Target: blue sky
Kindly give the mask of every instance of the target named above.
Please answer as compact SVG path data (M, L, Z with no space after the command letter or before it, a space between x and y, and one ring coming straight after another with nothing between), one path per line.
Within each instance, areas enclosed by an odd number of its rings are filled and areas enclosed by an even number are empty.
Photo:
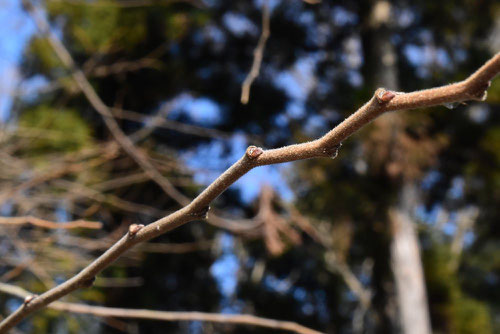
M22 10L20 5L21 1L15 0L0 0L0 22L2 22L2 27L0 30L0 121L5 119L11 107L12 100L11 97L16 87L20 82L20 78L17 66L21 57L24 46L34 32L35 28L33 23Z

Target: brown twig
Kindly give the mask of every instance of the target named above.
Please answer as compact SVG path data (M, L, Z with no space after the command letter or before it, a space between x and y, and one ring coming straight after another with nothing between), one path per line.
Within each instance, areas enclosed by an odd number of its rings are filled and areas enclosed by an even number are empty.
M79 220L64 222L54 222L39 218L31 216L25 216L23 217L0 217L0 225L14 225L16 226L30 224L34 226L50 229L73 229L77 228L96 229L102 229L102 223L93 221Z
M209 128L176 121L168 119L162 117L160 122L156 122L155 127L162 128L191 135L202 137L220 139L227 139L231 138L232 134L214 129ZM137 122L144 122L147 118L143 114L136 112L132 111L113 108L112 111L114 117L116 118L129 120Z
M252 66L250 71L242 85L241 102L243 104L247 104L249 100L250 90L251 86L253 82L259 75L266 43L270 35L270 13L268 1L269 0L265 0L263 5L262 12L262 31L257 45L254 51L254 57Z
M319 157L332 157L337 151L340 143L368 123L385 112L426 107L468 100L482 100L491 80L500 72L500 53L497 53L466 80L450 85L409 93L395 93L390 101L381 101L386 89L378 89L369 101L349 117L322 137L316 140L275 149L265 150L252 146L248 148L244 156L222 174L189 204L181 209L144 227L132 237L125 235L103 254L76 275L67 281L37 297L28 304L21 307L0 323L0 333L4 333L30 314L39 309L81 287L83 282L87 281L111 264L127 250L137 244L151 239L174 229L190 221L201 219L205 216L211 202L242 176L255 167L286 162Z
M110 1L97 1L75 0L50 0L56 2L64 2L68 4L84 6L111 7L129 8L133 8L155 6L166 6L171 5L177 3L186 3L198 8L204 8L207 6L200 0L132 0Z
M319 157L335 157L340 143L361 128L385 112L426 107L470 100L484 100L486 92L491 80L500 72L500 53L497 53L466 80L450 85L408 93L387 92L384 88L378 89L370 100L349 117L322 137L316 140L275 149L265 150L252 146L248 148L244 156L222 174L191 202L181 209L146 226L132 236L128 234L123 237L103 254L72 278L23 305L0 323L0 333L4 333L27 316L77 289L83 287L100 272L111 264L126 251L137 244L151 239L174 229L188 222L205 218L211 202L242 176L255 167ZM80 71L74 71L76 78L83 83L81 87L84 92L105 115L104 119L110 120L110 130L117 126L108 109L102 102ZM48 33L48 25L43 19L42 30ZM63 56L70 57L66 50ZM74 68L74 64L70 58L71 67ZM59 41L57 48L62 47Z
M319 332L296 323L288 321L282 321L254 316L245 314L222 314L195 312L178 312L158 311L142 309L131 309L94 306L82 304L61 302L57 301L48 306L55 310L74 313L85 314L89 314L102 317L130 318L165 321L201 321L240 325L248 325L289 331L301 334L319 334ZM24 299L28 305L36 299L36 296L17 286L3 283L0 283L0 291Z

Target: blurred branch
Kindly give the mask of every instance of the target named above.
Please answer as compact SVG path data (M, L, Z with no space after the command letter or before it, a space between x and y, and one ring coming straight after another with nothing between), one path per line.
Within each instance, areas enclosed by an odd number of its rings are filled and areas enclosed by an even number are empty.
M135 61L122 61L109 65L102 65L94 67L91 72L91 76L96 77L105 77L114 74L122 74L126 72L132 72L147 68L158 68L161 63L157 59L147 58L142 58Z
M109 7L132 8L152 6L165 6L177 3L187 3L192 5L198 8L205 8L206 6L202 0L131 0L109 1L98 1L76 0L48 0L51 2L63 2L68 4L88 6Z
M313 141L267 150L251 145L242 157L207 187L203 192L181 209L146 226L132 224L129 232L103 254L72 278L24 304L0 323L0 333L4 333L30 314L59 299L77 289L91 285L96 275L111 264L126 251L138 243L144 242L174 229L188 222L207 218L210 203L242 176L255 167L319 157L336 157L342 141L385 112L426 107L470 100L484 100L489 83L500 71L500 53L497 53L473 74L463 81L449 85L408 93L394 92L379 88L371 99L354 113L322 137ZM96 95L81 71L74 71L75 79L80 81L82 90L103 115L109 126L115 132L120 131L118 136L124 146L133 145L128 138L123 142L121 129L119 129L109 110ZM37 21L44 32L48 32L48 24L38 17ZM69 57L71 68L75 66L66 50L65 50L61 57ZM56 48L62 48L57 38L53 43Z
M260 71L263 55L265 49L266 43L270 35L270 13L268 0L265 0L263 4L262 13L262 32L255 50L254 51L254 58L252 66L250 71L242 85L241 102L243 104L247 104L249 100L250 90L251 86L253 82L258 76Z
M142 243L130 251L146 252L149 253L177 254L181 254L198 251L204 251L210 249L213 244L213 240L200 240L202 241L179 243L156 243L158 242ZM63 240L58 240L58 244L69 246L82 248L90 250L106 250L116 242L118 238L108 237L95 240L95 239L71 236L66 236Z
M465 209L459 210L457 213L458 216L457 221L457 229L453 237L451 244L451 251L454 256L451 261L451 266L453 270L456 270L459 264L462 251L464 246L466 234L472 229L474 224L476 220L479 215L479 208L472 206Z
M361 282L352 271L349 266L344 260L340 260L332 246L332 241L327 239L325 235L331 235L331 233L322 233L311 224L308 219L301 214L295 207L285 204L290 214L291 218L297 226L310 236L314 240L323 246L326 250L324 258L327 270L341 276L347 286L358 299L360 304L357 321L361 323L364 315L370 307L371 303L372 292L367 288Z
M0 217L0 225L7 225L16 226L30 224L34 226L50 229L73 229L77 228L96 229L102 229L102 223L93 221L79 220L64 222L54 222L38 218L31 216L25 216L23 217Z
M275 211L273 207L273 200L275 196L273 189L268 185L263 185L259 201L259 210L255 219L262 222L264 238L267 249L274 255L281 255L285 249L286 245L284 241L288 241L293 245L297 245L301 243L301 237L299 233L289 225L283 217L277 213Z
M185 123L167 119L162 116L159 121L156 122L155 127L162 128L170 130L188 134L196 136L219 139L227 139L231 138L231 134L229 133L209 128ZM137 112L113 108L112 111L114 117L120 119L124 119L137 122L144 122L148 120L148 117L142 114Z
M156 217L161 217L168 213L167 211L157 209L157 208L143 204L133 202L122 199L120 197L110 194L105 194L85 186L81 184L64 180L57 180L53 183L65 190L69 193L73 193L75 198L82 197L86 197L98 202L107 204L128 212L137 213L137 214L144 213Z
M200 321L221 323L225 324L248 325L289 331L301 334L319 334L319 332L296 323L288 321L282 321L242 314L224 314L193 312L173 312L137 309L114 308L62 302L56 301L49 305L49 308L61 311L82 314L89 314L101 317L129 318L153 320L166 321ZM4 283L0 283L0 291L24 299L25 301L33 295L20 287Z

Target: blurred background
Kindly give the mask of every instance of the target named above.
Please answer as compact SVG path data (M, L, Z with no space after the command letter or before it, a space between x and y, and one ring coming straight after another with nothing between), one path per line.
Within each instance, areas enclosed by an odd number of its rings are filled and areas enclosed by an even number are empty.
M130 224L147 224L181 207L243 155L248 144L271 148L318 138L366 102L380 86L399 91L411 91L463 80L500 49L500 2L493 0L344 1L296 0L34 0L30 1L0 0L0 282L39 294L73 276L126 232ZM255 315L278 320L290 320L321 332L346 333L438 333L500 333L500 78L489 88L487 100L394 113L383 116L344 142L335 159L317 159L253 169L214 202L208 221L194 221L130 251L98 276L93 287L70 294L65 301L113 307ZM272 329L195 321L168 322L100 317L44 309L25 320L16 329L22 333L273 333ZM0 291L0 313L3 318L23 303L3 285ZM242 104L242 87L253 66L256 77L249 87L248 102ZM74 65L61 57L66 49L74 59ZM122 143L134 143L128 151Z

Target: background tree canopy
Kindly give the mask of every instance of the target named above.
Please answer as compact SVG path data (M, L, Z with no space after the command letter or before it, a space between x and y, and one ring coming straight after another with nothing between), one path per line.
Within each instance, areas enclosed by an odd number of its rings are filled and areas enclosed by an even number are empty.
M400 333L390 246L395 233L387 213L400 205L410 187L414 195L408 210L420 244L432 327L435 333L500 333L500 225L500 79L488 90L487 101L386 114L345 142L336 159L317 159L276 166L259 167L242 178L213 204L218 215L227 219L222 227L200 221L189 223L128 254L98 276L94 287L74 293L66 299L100 305L161 310L251 314L281 320L291 320L319 331L341 333ZM500 4L493 0L348 1L216 0L155 1L139 0L35 0L104 103L111 107L118 124L157 169L183 194L192 199L253 144L272 148L317 138L343 120L372 96L378 85L401 91L412 91L462 80L500 49ZM9 102L1 106L0 211L1 216L33 216L60 222L82 219L103 222L102 230L53 230L30 226L2 227L0 238L0 280L39 293L71 277L122 235L130 223L146 224L180 207L178 203L170 197L115 143L101 116L89 104L45 38L33 30L23 45L14 26L0 44L18 43L23 49L14 88L0 94ZM270 333L274 331L254 327L203 323L120 320L42 310L24 321L18 329L32 333L136 332L145 333ZM252 83L248 105L240 102L242 84L251 68L266 4L270 11L270 31L258 78ZM32 26L29 16L15 0L0 4L3 15ZM0 293L1 315L11 313L22 301ZM354 290L348 274L361 286L361 292Z

